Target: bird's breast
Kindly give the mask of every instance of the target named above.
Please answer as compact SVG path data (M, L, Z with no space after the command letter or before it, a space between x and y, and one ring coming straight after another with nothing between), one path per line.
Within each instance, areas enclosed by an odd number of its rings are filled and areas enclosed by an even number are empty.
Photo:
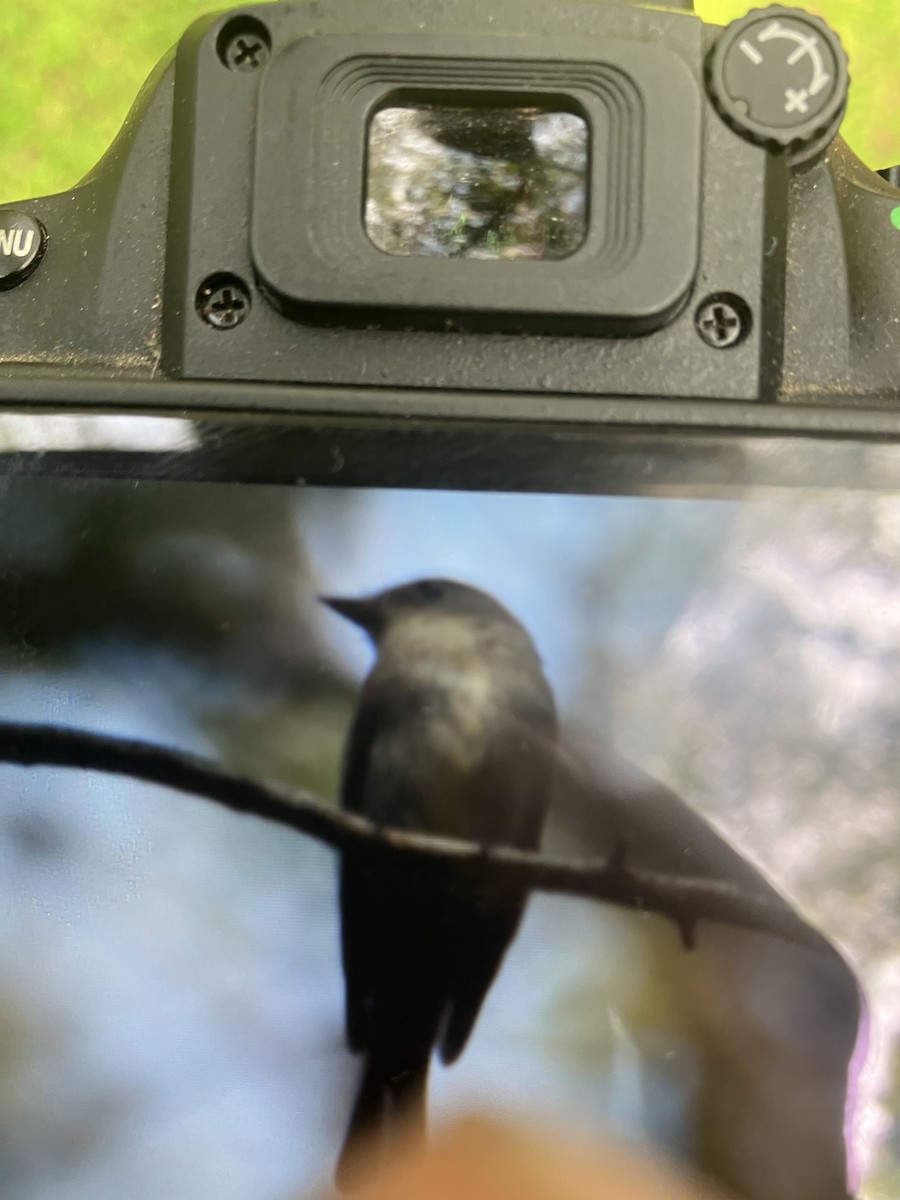
M523 682L519 657L495 637L450 621L443 630L431 619L427 622L408 621L383 644L372 682L402 679L409 703L406 717L385 734L381 750L395 764L403 753L404 792L415 799L419 812L404 821L454 836L467 836L480 826L478 811L486 801L478 782L485 763L502 741Z

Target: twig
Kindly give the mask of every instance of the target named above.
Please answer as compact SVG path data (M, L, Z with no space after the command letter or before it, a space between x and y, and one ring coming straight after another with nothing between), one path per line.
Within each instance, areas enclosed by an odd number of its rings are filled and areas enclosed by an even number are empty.
M703 919L767 933L798 945L834 954L833 946L786 903L746 893L730 882L683 877L631 868L619 853L602 862L561 860L501 846L484 847L452 839L380 827L365 818L327 807L311 793L292 791L231 774L208 760L161 746L69 728L46 725L0 722L0 760L21 765L89 769L138 779L211 800L236 812L278 822L341 851L353 850L396 859L428 859L459 864L474 878L501 880L544 891L587 897L671 919L683 933Z

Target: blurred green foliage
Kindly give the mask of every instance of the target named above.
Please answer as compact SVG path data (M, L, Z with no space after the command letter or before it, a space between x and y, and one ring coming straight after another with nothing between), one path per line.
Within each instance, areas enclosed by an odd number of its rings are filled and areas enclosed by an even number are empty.
M0 42L8 51L0 96L0 163L0 202L65 190L86 174L103 153L121 125L139 89L159 59L178 40L190 22L218 6L208 0L151 0L129 7L112 0L81 0L75 5L47 5L38 0L21 0L0 6ZM17 45L22 48L19 54L8 52Z
M78 5L48 5L41 0L18 0L0 5L0 42L6 51L0 97L0 203L67 189L87 173L114 137L145 77L191 21L216 7L210 0L148 0L128 8L113 0L79 0ZM855 89L844 132L854 149L875 168L900 161L900 118L895 100L900 41L900 6L893 0L809 0L805 6L828 18L841 33L850 53ZM725 22L752 7L746 0L696 0L696 9L707 21Z

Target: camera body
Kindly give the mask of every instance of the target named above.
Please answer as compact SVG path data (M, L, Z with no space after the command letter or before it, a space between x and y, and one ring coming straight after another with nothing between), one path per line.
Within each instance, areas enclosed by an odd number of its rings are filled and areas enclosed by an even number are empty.
M846 100L847 72L840 44L821 21L791 9L759 9L723 31L686 12L568 3L549 9L531 0L481 5L340 1L251 6L196 22L150 79L117 141L92 174L73 191L0 209L5 290L0 293L0 403L71 409L187 413L230 430L204 469L225 477L373 482L567 489L596 486L598 463L614 491L623 453L649 486L694 478L705 487L747 479L746 435L894 437L900 430L900 192L859 162L836 134ZM397 253L379 243L366 216L404 186L407 209L417 195L391 141L379 159L372 129L383 112L430 129L445 159L422 168L444 184L432 228ZM538 189L522 163L543 153L534 136L534 120L571 126L568 161L544 162L539 180L565 178L558 196L521 203ZM479 203L451 125L487 114L473 150L489 197ZM571 218L575 229L560 256L536 228ZM683 433L679 462L662 467L657 446ZM459 254L459 226L494 238ZM518 249L490 228L531 224ZM765 459L769 482L784 477L776 456ZM378 212L382 233L399 214ZM503 131L512 150L497 166ZM443 233L451 201L461 214Z

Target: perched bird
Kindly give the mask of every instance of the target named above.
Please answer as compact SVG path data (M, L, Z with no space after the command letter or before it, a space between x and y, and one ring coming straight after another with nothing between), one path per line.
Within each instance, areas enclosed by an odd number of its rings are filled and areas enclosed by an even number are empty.
M324 603L365 630L377 648L377 659L363 686L346 745L341 806L385 826L536 850L549 803L556 727L555 705L536 650L525 628L491 596L459 582L425 579L359 599L323 598ZM346 990L346 1036L351 1049L365 1057L362 1077L336 1173L340 1187L352 1185L353 1161L361 1139L370 1144L400 1126L424 1133L429 1062L436 1046L445 1065L460 1057L522 915L528 897L520 886L471 880L458 866L431 862L384 868L359 851L343 854L340 881L343 962Z

